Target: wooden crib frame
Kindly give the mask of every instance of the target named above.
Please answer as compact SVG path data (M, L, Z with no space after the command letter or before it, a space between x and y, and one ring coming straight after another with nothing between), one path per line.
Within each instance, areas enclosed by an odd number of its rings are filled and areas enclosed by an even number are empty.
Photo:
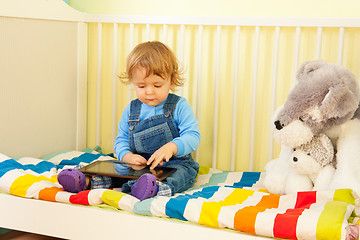
M86 147L87 99L87 47L88 23L98 23L100 28L102 23L153 24L162 24L165 33L167 24L198 25L201 32L202 25L215 25L221 30L221 26L253 26L258 30L260 26L273 26L277 29L281 26L316 27L320 29L318 37L321 38L321 27L338 27L342 33L345 27L360 27L359 19L285 19L209 17L172 17L138 16L95 15L82 13L72 9L60 0L0 0L0 25L13 39L5 39L8 35L4 34L0 40L0 47L6 50L6 59L0 62L0 80L1 92L0 101L6 108L1 121L0 153L13 157L26 156L41 157L59 150L72 149L82 149ZM159 218L142 216L121 211L110 211L96 208L21 198L0 192L0 227L69 239L122 239L129 237L136 239L157 239L162 236L174 239L200 238L205 239L267 239L262 237L229 230L216 229L195 224L186 224L180 221L170 221ZM13 33L11 27L27 24L38 26L43 21L47 30L54 29L55 37L49 39L54 41L54 45L36 42L30 46L18 45L27 39L18 39L28 35ZM66 44L71 41L73 50L61 59L49 57L44 53L38 58L34 54L20 53L18 61L10 58L17 49L21 51L29 47L41 52L53 50L54 46L60 47L56 32L66 33L71 30L71 39L59 39ZM44 69L53 67L62 62L67 66L58 72L53 69L39 76ZM100 126L96 125L97 143L99 143ZM29 124L25 126L17 120L24 118ZM16 69L27 72L14 76ZM230 170L235 170L235 164L232 157ZM249 159L250 171L253 165L253 155ZM43 38L39 29L39 36L32 41L38 41ZM219 97L215 92L215 109ZM216 168L216 157L212 161L212 166ZM100 106L98 102L97 112L99 120ZM216 156L216 141L212 155ZM26 63L31 64L30 68L20 65ZM49 220L47 216L50 211L53 217ZM64 69L68 69L70 73L63 74ZM342 53L337 61L342 62ZM339 52L343 43L340 39ZM114 124L114 135L116 134L116 124ZM48 50L41 49L45 44ZM31 61L40 61L32 65ZM214 140L217 135L214 128ZM236 146L232 144L232 153ZM36 28L28 30L37 32ZM194 99L197 105L199 99ZM255 147L250 143L250 149ZM268 159L273 157L271 152ZM236 118L233 122L236 127ZM294 65L299 65L296 60ZM49 82L49 78L55 78Z

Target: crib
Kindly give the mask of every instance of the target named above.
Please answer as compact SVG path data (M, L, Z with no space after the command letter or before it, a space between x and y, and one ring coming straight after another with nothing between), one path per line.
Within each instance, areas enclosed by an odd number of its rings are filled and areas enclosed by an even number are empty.
M194 159L210 173L259 173L259 179L253 184L261 186L261 173L268 161L278 156L281 147L271 138L271 116L277 107L283 103L294 81L297 68L304 60L321 59L345 65L358 77L360 73L360 19L306 18L215 17L131 16L86 14L73 9L60 0L1 0L0 15L1 45L0 76L0 98L2 113L0 128L0 153L12 158L29 157L21 160L25 163L65 150L81 150L101 146L102 152L111 153L122 110L135 95L133 90L119 81L118 74L124 70L126 56L136 44L144 41L157 40L164 42L174 51L185 71L186 84L178 90L177 94L186 97L192 106L199 123L202 139L199 149L194 154ZM33 197L17 197L0 188L0 227L36 233L68 239L79 239L158 238L160 233L175 239L194 238L223 239L267 239L268 235L257 229L256 235L247 232L189 223L184 221L145 216L118 209L100 209L105 207L93 207L40 200ZM347 205L347 219L354 209ZM344 228L340 237L345 237Z

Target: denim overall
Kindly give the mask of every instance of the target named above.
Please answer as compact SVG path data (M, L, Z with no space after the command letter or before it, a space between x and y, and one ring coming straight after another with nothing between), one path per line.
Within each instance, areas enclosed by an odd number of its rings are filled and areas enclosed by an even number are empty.
M132 153L141 155L148 160L153 153L158 149L175 138L180 136L177 128L175 125L173 118L173 112L180 97L170 93L163 107L164 109L164 114L157 115L144 120L140 122L141 102L137 99L132 101L130 107L130 114L128 122L129 124L129 146ZM168 163L164 161L163 166L175 168L178 170L161 182L170 186L172 194L184 191L192 186L195 181L199 168L199 164L193 160L191 153L182 157L173 156Z

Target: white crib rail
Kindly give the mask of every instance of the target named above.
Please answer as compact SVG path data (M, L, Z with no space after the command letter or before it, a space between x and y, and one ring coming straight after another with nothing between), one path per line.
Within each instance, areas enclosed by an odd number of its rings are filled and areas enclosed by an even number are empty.
M300 18L278 17L251 17L229 16L165 16L143 15L115 15L107 14L109 15L97 14L86 14L84 17L84 21L88 22L105 23L117 23L140 24L146 24L189 25L194 25L233 26L268 26L291 27L298 27L296 26L305 27L359 27L359 18Z

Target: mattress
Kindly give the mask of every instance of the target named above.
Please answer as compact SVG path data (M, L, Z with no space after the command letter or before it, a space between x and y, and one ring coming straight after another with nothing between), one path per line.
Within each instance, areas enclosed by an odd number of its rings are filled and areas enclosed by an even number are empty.
M284 195L271 194L264 189L261 184L264 173L260 172L240 172L222 171L201 166L197 180L193 187L184 192L169 197L159 196L141 201L130 195L123 193L118 189L96 189L84 191L75 194L63 191L57 180L57 174L63 169L88 164L94 161L113 160L111 156L102 153L100 148L81 151L63 151L52 154L40 159L27 157L12 159L4 155L0 155L0 189L3 193L25 198L29 198L80 205L94 206L109 209L113 211L122 210L137 214L186 221L214 228L222 228L256 235L279 238L296 239L349 239L358 229L358 206L359 198L349 189L341 189L329 191L313 191Z

